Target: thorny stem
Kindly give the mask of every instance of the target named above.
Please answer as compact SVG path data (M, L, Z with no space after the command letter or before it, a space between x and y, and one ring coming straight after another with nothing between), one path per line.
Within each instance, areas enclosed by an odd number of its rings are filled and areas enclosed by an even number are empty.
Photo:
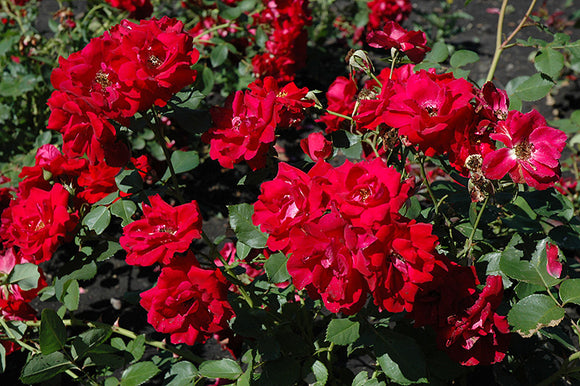
M346 119L350 121L354 121L352 117L336 112L326 109L326 113L342 118Z
M225 28L234 28L238 30L241 30L241 28L236 26L232 26L233 21L229 21L229 22L214 26L205 30L198 35L192 38L194 43L199 41L203 35ZM185 27L185 29L189 29L189 25Z
M528 9L518 25L506 39L502 44L503 25L507 6L508 0L503 0L498 20L496 40L496 48L494 54L486 80L487 81L492 81L495 72L501 55L504 49L505 49L514 45L507 46L509 43L523 27L536 4L537 0L532 0Z
M170 170L174 193L180 204L184 204L185 201L180 189L176 173L171 161L171 155L169 150L167 147L167 143L164 138L162 124L159 119L159 116L153 107L153 114L155 122L156 123L153 129L155 136L158 143L161 147L163 151L169 170Z
M369 71L368 74L371 78L377 82L378 86L382 89L383 85L382 83L375 75L372 71Z
M473 262L470 257L471 249L473 245L473 240L483 213L487 205L490 196L486 196L486 197L479 211L474 224L473 223L473 228L462 252L460 256L466 255L468 258L468 263L471 265Z
M434 204L435 214L439 214L439 206L437 205L437 201L432 190L429 182L426 175L424 163L425 159L424 157L420 157L419 161L420 169L421 176L426 187L431 200Z

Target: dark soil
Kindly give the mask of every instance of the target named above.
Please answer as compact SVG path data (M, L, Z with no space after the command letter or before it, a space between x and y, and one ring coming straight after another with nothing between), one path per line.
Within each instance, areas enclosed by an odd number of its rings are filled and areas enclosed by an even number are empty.
M99 265L98 274L95 279L80 284L83 288L77 318L116 323L137 333L156 334L146 322L146 313L138 304L138 294L154 285L158 274L154 269L126 266L122 252ZM214 237L227 232L225 205L253 201L258 192L237 186L237 182L247 171L242 169L227 171L211 160L196 169L189 182L192 187L187 193L190 199L196 199L200 205L204 218L204 228L209 235ZM501 0L474 0L464 10L474 18L470 20L460 20L458 26L464 31L449 41L458 49L475 50L482 60L472 66L471 78L476 80L485 78L495 47L495 28L498 15L487 12L488 8L500 8ZM325 47L311 50L308 68L299 75L300 85L320 90L326 90L329 84L339 75L346 75L347 71L342 58L346 52L345 48ZM555 88L554 97L525 105L524 112L535 107L549 119L569 117L571 110L580 107L580 83L571 79ZM502 88L514 77L536 73L533 64L528 58L533 49L515 47L506 51L502 57L496 75L496 85ZM0 376L3 385L19 385L18 379L26 354L17 351L8 358L7 371ZM416 0L414 4L416 11L405 25L409 27L414 23L428 26L420 14L441 11L438 0ZM504 31L509 34L529 5L529 0L511 0L514 10L507 17ZM481 368L472 373L469 380L470 385L495 385L495 379L490 368ZM65 250L58 252L52 261L45 263L43 267L49 278L59 272L67 263L67 254ZM40 7L43 17L39 22L38 28L42 32L48 32L46 21L58 7L55 0L42 0ZM209 358L224 355L215 342L204 347L197 348L197 353ZM563 9L566 0L550 0L547 9L551 12ZM300 134L285 139L289 147L296 149ZM574 34L573 39L580 37L579 29L569 28L565 31ZM364 360L360 363L349 363L350 368L364 369ZM75 8L82 11L84 1L74 1ZM464 0L456 0L455 9L463 7ZM61 305L42 303L43 307L57 308ZM64 377L54 384L66 384L68 378ZM533 31L532 36L544 37L539 33Z

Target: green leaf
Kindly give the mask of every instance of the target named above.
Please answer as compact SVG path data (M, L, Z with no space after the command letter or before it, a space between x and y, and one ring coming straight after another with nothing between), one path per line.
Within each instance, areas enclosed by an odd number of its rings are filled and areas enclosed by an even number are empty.
M208 67L204 67L202 71L202 75L201 78L203 82L203 89L201 90L202 94L206 95L206 96L210 94L213 89L215 82L215 78L212 70Z
M531 284L553 286L560 282L560 279L555 278L548 274L547 269L546 243L548 239L543 239L538 243L530 261L520 259L523 255L521 248L517 248L518 245L522 245L521 239L514 241L519 236L515 235L501 255L500 262L500 270L511 278Z
M405 385L420 383L427 383L427 372L425 358L418 344L410 337L396 333L386 328L377 329L378 338L375 344L375 351L377 356L377 360L381 368L387 377L398 384Z
M13 77L6 77L0 81L0 95L6 97L16 97L20 96L25 93L34 90L35 86L43 79L38 75L29 74Z
M328 371L324 364L320 361L316 360L312 366L312 370L317 381L314 385L315 386L322 386L326 385L328 378Z
M270 282L273 283L281 283L286 281L291 278L287 270L286 266L288 259L283 253L277 253L272 255L271 255L264 265L265 270Z
M62 352L57 351L47 355L42 355L42 354L33 356L24 366L20 379L23 383L30 384L37 383L48 380L65 371L74 367L74 364L69 361Z
M141 334L127 344L126 351L128 351L133 357L135 362L141 359L144 354L145 350L145 335Z
M550 188L545 190L539 190L521 193L521 195L526 201L535 213L544 217L558 219L567 222L573 218L574 214L574 206L571 201L554 189Z
M365 371L361 371L353 380L351 386L383 386L387 385L382 381L378 381L376 378L368 379L368 375Z
M175 151L171 156L171 161L174 168L175 173L177 174L189 171L196 168L199 164L199 156L197 151ZM161 179L165 181L170 178L171 174L169 168L168 168Z
M223 63L227 58L228 54L228 50L226 45L222 44L215 46L210 55L210 60L213 67L217 67Z
M464 66L468 64L477 62L479 59L479 55L473 51L465 50L458 50L451 56L450 61L451 66L455 68Z
M547 48L539 52L539 53L535 58L534 64L537 70L548 75L553 79L557 78L560 72L564 66L564 55L558 51L548 48Z
M71 280L67 286L66 291L62 299L63 303L67 309L73 311L78 309L80 297L80 290L79 285L77 280Z
M252 223L252 216L254 212L254 209L252 205L246 203L242 204L228 206L229 215L230 219L230 223L239 240L253 248L265 248L268 236L268 235L261 232L259 228Z
M125 193L137 193L143 190L143 181L140 174L137 170L124 170L115 177L116 184L119 190Z
M6 368L6 350L2 344L0 344L0 374L5 372Z
M110 208L112 214L122 219L121 226L125 226L132 222L132 217L135 212L137 208L136 204L132 201L128 200L118 200L112 204Z
M515 89L514 96L518 97L523 101L535 101L544 98L549 92L552 88L554 84L551 80L546 79L542 77L541 73L536 73L530 77L522 83Z
M434 43L430 52L426 54L425 61L431 61L429 62L442 63L447 59L449 55L449 51L447 46L444 41L441 40Z
M120 386L136 386L140 385L144 383L156 375L160 371L158 367L152 362L140 362L131 366L124 371L121 378Z
M223 378L232 380L236 379L242 375L242 371L238 363L230 359L227 358L219 360L212 360L203 362L199 367L200 374L206 377L211 378Z
M332 319L329 324L326 333L326 341L336 344L341 345L347 345L354 342L358 339L360 335L359 333L360 323L356 321L352 321L349 319Z
M84 332L79 335L73 340L71 352L72 356L75 361L84 356L87 352L96 347L102 344L111 336L112 332L111 328L93 328L89 330Z
M164 384L167 386L189 386L195 383L194 381L198 374L196 367L190 362L186 361L181 361L171 366L169 371L165 374L165 380Z
M563 304L572 303L580 305L580 279L567 279L561 283L559 291L560 297L563 303Z
M508 315L508 321L510 325L514 326L515 330L523 337L530 337L543 327L549 326L552 327L558 325L565 315L564 309L559 306L548 295L538 294L533 294L521 300L513 306Z
M37 288L40 277L39 267L37 265L29 263L15 265L8 277L8 283L13 284L17 284L22 290L26 291L31 290Z
M92 230L98 235L102 233L106 229L110 223L111 218L111 214L109 210L106 206L95 206L83 219L82 224Z
M43 309L41 316L41 320L39 336L42 355L48 355L60 350L63 349L67 338L66 330L63 322L54 310L50 309Z

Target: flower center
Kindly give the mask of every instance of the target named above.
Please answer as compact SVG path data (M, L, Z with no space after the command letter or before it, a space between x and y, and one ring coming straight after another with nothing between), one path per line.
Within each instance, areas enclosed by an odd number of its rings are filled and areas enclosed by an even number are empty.
M104 89L112 85L109 79L109 74L106 73L100 70L96 74L95 78L95 82L97 83Z
M531 157L533 149L533 145L528 142L529 141L525 141L515 146L514 151L515 154L518 159L525 161L529 159Z
M426 104L425 109L428 114L428 115L432 117L437 115L438 111L437 106L431 105L427 105Z
M159 67L162 63L162 62L159 58L154 55L150 55L147 60L149 65L150 65L155 68Z

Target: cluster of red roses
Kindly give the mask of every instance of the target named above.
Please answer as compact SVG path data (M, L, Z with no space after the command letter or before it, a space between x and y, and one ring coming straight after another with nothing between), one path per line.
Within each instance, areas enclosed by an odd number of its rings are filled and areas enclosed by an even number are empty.
M416 147L428 156L446 155L452 165L462 174L483 179L500 179L509 173L515 183L526 183L530 186L540 189L551 187L560 179L559 159L567 137L562 131L547 126L545 119L535 110L525 114L513 110L508 112L509 101L505 91L496 89L490 81L480 90L475 89L472 84L461 78L457 79L451 73L441 74L423 70L414 73L411 65L405 65L394 70L384 69L377 77L382 87L374 80L367 81L359 92L355 79L342 77L337 78L329 88L327 95L329 110L353 117L355 129L360 133L375 131L381 135L383 146L378 150L381 155L401 144ZM327 113L319 119L326 124L328 133L351 126L351 122L339 116ZM506 146L496 150L496 141L502 142Z
M27 303L45 284L42 276L36 291L22 291L15 285L7 285L4 280L15 264L28 263L39 264L49 260L62 243L72 240L77 231L81 215L79 209L84 205L95 203L111 193L119 191L114 178L125 168L134 167L144 180L151 169L145 156L129 159L129 152L125 145L116 141L116 130L109 119L125 125L136 112L146 110L154 104L162 107L172 95L195 80L196 74L190 67L197 61L199 55L192 45L192 37L183 32L183 23L164 17L135 24L125 20L101 37L94 39L81 51L71 54L68 59L60 58L60 66L53 71L51 80L56 89L48 102L52 110L48 127L63 133L63 153L52 145L44 145L37 150L35 166L24 167L20 175L22 179L13 200L8 189L1 190L2 208L0 234L3 248L1 285L8 290L0 292L2 314L9 319L35 319L35 314ZM202 271L194 258L181 258L178 262L169 264L170 252L166 252L162 262L168 265L167 272L171 272L174 266L187 270L200 281L203 289L210 285L207 276L213 277L220 283L219 273ZM123 245L131 245L130 263L145 265L137 256L140 250L126 240L133 237L140 222L130 226ZM187 219L177 216L170 220L193 226L201 225L201 217L191 217L197 210L196 203L187 205L194 208L186 212ZM184 252L189 246L192 234L199 236L199 231L190 230L187 237L180 234L173 251ZM188 335L181 340L193 343L198 333L191 332L193 322L187 320L183 322L187 331L178 330L174 322L172 330ZM157 230L163 235L171 235L170 221L163 216ZM168 216L172 212L169 205L162 206L157 196L150 200ZM154 309L153 291L144 296L146 307ZM209 322L202 318L204 325L198 329L212 334L218 327L207 327ZM216 294L205 295L208 304L219 298ZM217 292L226 289L225 285L215 284L211 289ZM157 288L163 288L164 279L169 273L163 273ZM157 255L145 248L147 258L152 259ZM199 291L183 302L193 304L189 299L199 296ZM144 205L145 215L151 217L150 208ZM226 321L232 316L229 312L222 312ZM163 243L168 240L158 237ZM179 291L183 297L186 291ZM213 311L213 306L205 313Z
M447 348L452 356L464 364L492 363L502 360L507 349L508 329L507 319L494 313L502 298L501 277L490 277L484 290L480 293L476 287L479 283L473 269L455 264L436 252L437 237L432 234L432 225L405 218L398 212L414 191L413 181L401 181L401 175L392 167L388 167L381 158L352 164L348 161L336 168L320 160L307 174L282 162L276 179L262 184L261 194L254 206L253 222L270 235L267 244L271 250L280 250L289 256L287 268L297 289L306 289L312 298L320 298L331 312L354 314L364 306L370 293L379 309L391 312L407 311L419 325L432 325L437 331L442 347Z
M247 15L252 18L253 22L248 31L251 35L249 39L234 39L234 45L239 49L244 49L256 39L257 30L261 29L267 37L263 50L264 52L254 56L252 61L254 76L262 79L271 75L281 82L287 82L293 80L297 71L306 65L306 54L307 32L305 28L311 21L310 13L308 9L308 0L291 1L287 0L276 0L272 1L262 0L263 9L258 12ZM201 21L189 31L192 35L198 37L202 33L201 39L207 41L217 33L222 38L235 32L235 23L231 25L229 30L225 28L211 33L204 33L207 29L225 22L220 16L204 16ZM234 6L237 0L225 2Z
M225 107L215 107L210 110L214 126L202 136L203 141L211 145L210 150L211 158L219 161L222 166L228 168L233 168L234 164L244 161L254 170L265 167L268 152L275 141L275 132L277 128L287 128L294 127L304 119L304 109L313 105L312 101L303 99L309 91L305 88L300 89L293 83L289 83L281 88L274 77L267 77L263 80L257 80L249 85L249 90L237 92L229 97Z
M202 269L193 254L189 249L193 240L201 238L202 219L196 201L174 207L163 201L159 195L149 197L151 205L143 204L143 217L125 226L119 243L127 252L126 262L132 265L149 266L159 262L162 266L156 287L141 293L141 304L148 312L148 322L158 331L171 334L171 342L176 343L185 343L191 345L197 342L205 342L210 336L227 328L227 323L233 316L233 311L227 300L228 283L219 269L211 270Z
M196 80L196 72L190 68L199 59L199 53L192 45L192 37L183 31L183 23L165 16L160 20L152 19L136 24L125 20L100 37L93 39L80 51L73 53L66 59L60 58L58 67L52 72L51 81L56 90L48 101L51 111L48 128L61 132L63 136L63 151L74 158L87 154L92 164L106 160L109 164L121 165L127 162L128 151L125 145L116 139L116 130L109 120L113 120L123 125L127 125L136 112L147 110L153 105L164 106L171 96Z

